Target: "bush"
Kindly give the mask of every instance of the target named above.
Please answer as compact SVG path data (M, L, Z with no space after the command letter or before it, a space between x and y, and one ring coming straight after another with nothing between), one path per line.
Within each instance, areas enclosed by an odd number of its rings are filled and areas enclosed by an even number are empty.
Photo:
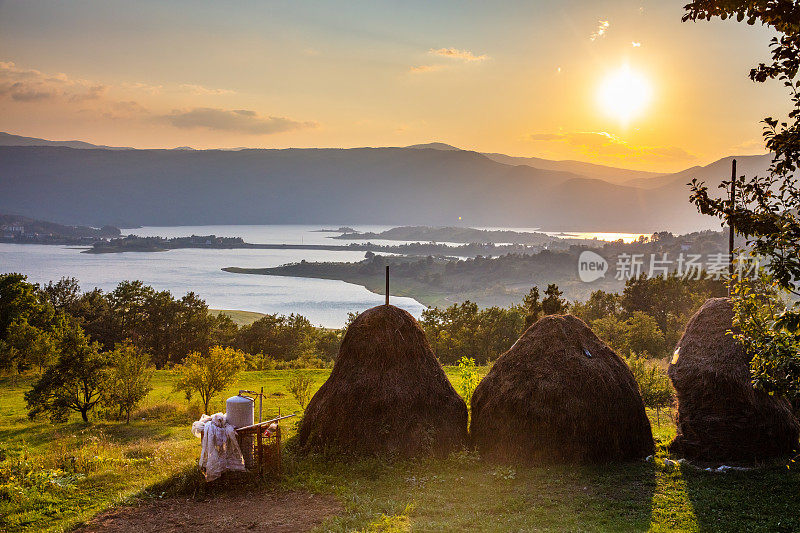
M132 414L132 418L137 419L184 423L188 421L193 421L199 418L202 406L196 405L194 410L173 402L164 402L140 408ZM197 413L197 417L192 417L189 413L193 414Z
M186 394L187 399L191 400L193 392L199 393L205 412L208 413L211 398L220 392L232 382L245 364L245 354L238 350L214 346L205 355L198 352L191 353L182 365L177 365L176 369L180 375L175 385L175 390L182 391Z
M288 386L290 392L300 405L303 410L311 398L312 380L304 374L300 373L294 373L289 381Z
M129 343L117 345L115 349L108 354L110 359L110 368L108 372L106 384L106 401L110 407L117 409L120 415L124 414L126 423L130 423L131 413L138 403L142 401L152 389L150 384L153 373L149 366L151 356Z
M645 406L656 410L657 416L657 423L660 424L660 409L672 407L675 397L675 393L666 373L657 362L649 360L644 357L632 354L626 361L638 385Z
M477 368L474 359L464 356L458 361L458 366L460 377L460 384L459 391L465 402L468 408L471 408L471 399L475 389L479 382L479 378Z

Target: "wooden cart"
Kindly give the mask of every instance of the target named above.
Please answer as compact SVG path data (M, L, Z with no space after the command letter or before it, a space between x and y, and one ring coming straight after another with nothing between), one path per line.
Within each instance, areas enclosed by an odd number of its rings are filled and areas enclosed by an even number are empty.
M249 472L258 472L260 476L266 474L277 475L282 475L281 454L281 429L279 421L296 416L292 415L281 416L262 422L236 429L238 442L246 459L245 466ZM270 431L269 426L275 423L276 427L274 431ZM251 453L247 453L245 448L252 447Z

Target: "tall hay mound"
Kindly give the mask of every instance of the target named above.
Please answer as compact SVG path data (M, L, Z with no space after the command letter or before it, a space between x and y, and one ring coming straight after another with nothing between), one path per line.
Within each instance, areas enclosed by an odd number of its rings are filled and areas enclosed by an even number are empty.
M728 461L750 462L789 454L797 444L799 428L788 403L753 388L749 368L749 358L738 342L726 332L731 331L734 312L731 302L726 298L716 298L708 300L690 320L678 345L677 359L669 367L668 373L676 390L678 402L677 435L671 446L671 450L688 458L715 462Z
M651 429L637 385L625 362L604 343L578 318L568 315L544 317L530 327L510 349L500 357L476 389L472 398L472 439L483 455L492 459L536 463L589 463L621 461L644 457L653 453L654 447Z
M409 313L396 307L383 305L367 310L350 325L341 344L337 360L329 378L310 401L299 429L299 441L302 448L356 455L393 455L405 457L431 453L445 454L467 443L467 406L450 383L417 322Z

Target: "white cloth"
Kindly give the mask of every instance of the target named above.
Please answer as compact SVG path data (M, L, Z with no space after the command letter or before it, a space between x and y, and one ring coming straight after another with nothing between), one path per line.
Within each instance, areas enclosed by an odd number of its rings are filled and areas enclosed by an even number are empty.
M217 413L211 416L205 414L197 421L192 424L192 433L197 437L202 437L199 465L205 472L206 481L212 481L218 478L226 471L245 471L244 459L236 437L235 428L226 422L226 416L222 413Z

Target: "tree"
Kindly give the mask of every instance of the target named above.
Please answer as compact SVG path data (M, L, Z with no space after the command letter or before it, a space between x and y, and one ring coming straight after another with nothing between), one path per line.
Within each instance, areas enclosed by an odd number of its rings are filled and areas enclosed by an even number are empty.
M468 408L471 409L471 399L476 388L480 380L474 359L466 357L462 357L458 362L458 366L460 377L460 389L459 391Z
M740 330L735 336L747 352L752 355L751 370L754 385L768 393L782 395L797 405L800 400L800 339L785 328L775 327L779 317L786 307L768 273L762 271L756 279L740 281L734 285L733 303L735 316L734 323Z
M101 343L105 350L112 350L117 343L125 341L118 329L117 323L111 303L102 290L97 288L82 294L78 300L71 306L70 314L76 319L84 331L93 341Z
M627 280L620 301L623 317L630 318L635 312L640 311L654 318L664 337L666 345L673 346L677 343L690 316L708 297L719 297L727 294L724 281L712 279L685 279L673 273L667 276L648 277L644 275Z
M296 372L291 377L288 383L288 387L289 391L300 405L301 409L305 409L306 406L311 397L312 380L305 373Z
M591 326L595 334L603 340L616 352L622 356L630 352L628 341L628 326L626 322L612 315L608 315L594 321Z
M5 339L0 341L0 368L7 368L16 367L20 371L31 366L38 368L41 373L45 367L51 364L56 354L56 349L52 334L32 325L25 319L19 319L11 323L7 329Z
M242 327L237 334L235 343L238 348L248 353L261 353L274 359L287 361L296 359L302 356L309 345L305 342L315 336L315 330L308 319L300 315L291 314L287 317L275 315L266 315L248 326Z
M665 372L660 368L656 362L650 361L644 357L632 354L626 361L636 381L645 406L656 410L657 416L657 423L660 423L660 410L671 406L675 397L674 391L668 378Z
M423 311L419 324L425 332L434 352L443 364L457 364L462 357L471 357L482 364L494 359L507 350L519 336L524 329L525 312L522 306L513 306L507 309L495 307L480 310L474 302L466 301L461 304L455 304L445 309L430 308Z
M525 327L526 329L540 318L542 311L542 305L540 301L540 295L538 287L532 287L523 300L522 306L525 311Z
M561 298L563 296L563 292L559 289L557 284L549 284L545 292L545 297L542 301L542 311L544 315L552 315L563 314L567 312L569 308L569 304L565 299Z
M107 367L107 358L100 350L99 344L89 342L82 330L74 324L67 323L57 342L58 360L47 368L31 390L24 394L31 418L43 413L48 413L52 421L62 421L66 419L70 410L79 412L84 422L88 422L88 414L105 395L105 371Z
M25 275L12 273L0 275L0 370L15 370L21 372L32 366L44 367L49 363L53 355L52 335L56 329L60 328L64 318L62 314L56 313L43 296L37 285L28 283Z
M196 392L199 394L204 406L204 411L208 414L210 399L231 384L245 363L245 354L239 350L215 346L210 349L206 354L199 352L192 352L186 358L184 363L176 366L176 370L180 376L175 385L175 390L182 391L186 394L187 399L191 399L192 394Z
M731 181L723 181L720 187L729 188L733 180L741 197L735 206L725 199L713 198L703 182L693 181L691 199L702 213L728 220L737 233L745 236L754 254L765 256L767 260L766 274L781 292L800 296L800 179L797 171L800 166L800 83L797 79L800 61L800 0L696 0L685 6L684 21L736 18L751 25L759 22L778 33L770 42L771 62L760 64L750 70L750 80L761 83L774 78L782 82L790 94L790 110L785 120L767 116L763 121L765 146L774 156L767 175L750 177L734 176ZM800 397L800 365L797 361L797 348L800 344L800 304L796 301L762 326L744 329L755 336L753 348L762 348L767 352L754 352L753 368L756 385L795 398ZM770 314L771 308L755 309L759 304L766 305L763 299L753 299L744 291L734 291L734 299L740 299L739 307L748 309L755 321Z
M336 360L342 337L340 330L320 329L316 331L314 338L314 344L315 350L322 360L325 361L331 362Z
M582 303L578 302L573 303L571 307L571 313L577 316L589 325L596 320L608 316L612 316L619 317L622 313L622 308L620 302L620 298L619 294L606 292L602 290L597 290L592 292L588 300Z
M662 356L664 351L664 338L655 318L640 311L636 311L626 322L627 330L627 342L628 348L631 352L643 355L647 354L651 356Z
M125 414L126 425L130 423L130 414L137 404L143 400L152 389L150 385L153 373L150 367L150 355L129 343L120 344L112 351L108 353L110 367L107 376L106 386L107 396L106 404L119 410L120 415Z
M78 280L73 277L63 277L57 282L50 281L42 290L43 294L52 307L58 311L69 312L79 299L81 295L80 286Z

